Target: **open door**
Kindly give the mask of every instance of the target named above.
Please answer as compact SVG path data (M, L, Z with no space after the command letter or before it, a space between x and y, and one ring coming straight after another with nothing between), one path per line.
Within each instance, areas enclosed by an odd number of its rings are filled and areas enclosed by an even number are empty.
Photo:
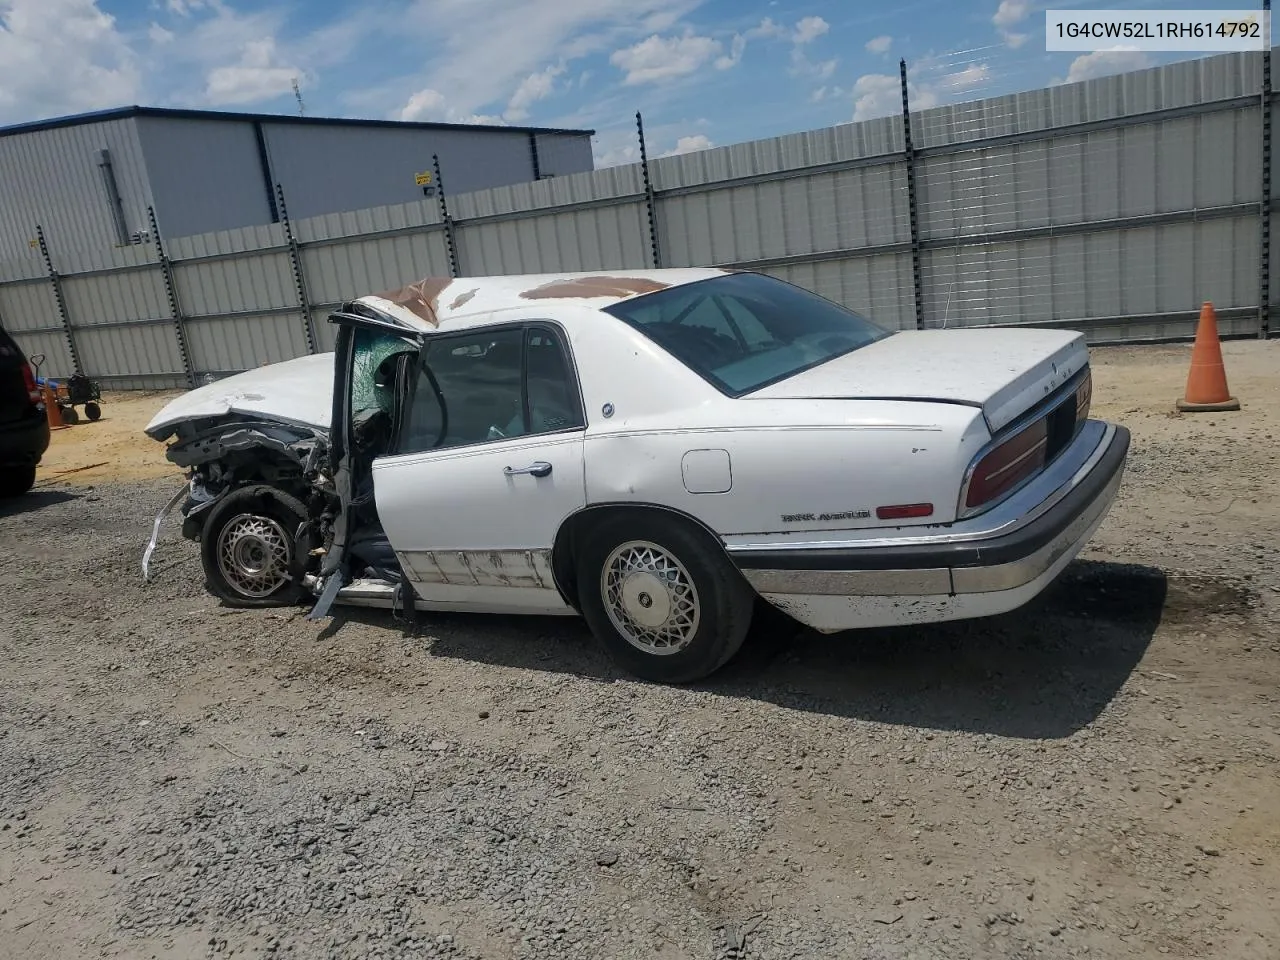
M542 322L498 325L427 338L394 450L372 464L377 512L406 577L424 608L539 614L574 614L557 589L551 569L551 549L562 521L585 505L583 404L566 337L558 327Z
M325 587L308 619L323 619L343 588L345 603L362 599L348 596L351 580L364 577L388 585L365 598L380 605L394 597L401 573L374 503L372 469L374 461L392 447L399 432L402 413L410 408L409 395L420 360L423 335L381 318L351 308L333 314L329 319L338 325L335 349L333 404L328 456L338 503L335 515L329 518L334 534L319 573Z

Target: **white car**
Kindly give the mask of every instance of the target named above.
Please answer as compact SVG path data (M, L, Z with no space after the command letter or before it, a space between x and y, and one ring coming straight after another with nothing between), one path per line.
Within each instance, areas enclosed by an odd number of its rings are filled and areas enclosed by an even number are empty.
M184 535L199 542L209 590L232 605L267 607L318 597L311 618L327 616L333 603L460 611L583 616L614 658L639 677L685 683L717 671L739 650L759 597L818 632L997 615L1021 606L1048 586L1103 521L1120 484L1130 439L1126 428L1088 418L1092 378L1085 338L1069 330L993 329L889 332L841 306L768 275L717 269L669 269L584 274L433 279L348 303L336 313L336 352L269 365L192 390L163 407L146 429L190 480L155 522L144 571L165 514L184 498Z

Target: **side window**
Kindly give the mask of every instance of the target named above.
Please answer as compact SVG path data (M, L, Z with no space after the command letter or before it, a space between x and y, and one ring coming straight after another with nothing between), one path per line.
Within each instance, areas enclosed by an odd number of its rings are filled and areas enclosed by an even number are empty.
M398 452L411 453L469 445L584 426L576 388L559 334L544 327L481 332L429 341L425 351L425 371L419 373L413 403L407 419Z
M431 377L424 370L418 369L412 403L405 417L397 452L402 454L423 452L442 446L445 427L444 410Z
M532 328L528 333L526 377L530 433L542 433L585 426L577 389L560 333L547 328Z

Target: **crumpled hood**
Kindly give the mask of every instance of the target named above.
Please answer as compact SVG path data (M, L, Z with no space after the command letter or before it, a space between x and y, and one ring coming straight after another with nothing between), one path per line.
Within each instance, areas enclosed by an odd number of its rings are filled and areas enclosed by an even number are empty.
M335 354L331 352L297 358L253 369L191 390L173 399L155 415L145 429L147 434L157 440L165 440L180 422L237 414L255 418L263 418L328 431L331 419Z

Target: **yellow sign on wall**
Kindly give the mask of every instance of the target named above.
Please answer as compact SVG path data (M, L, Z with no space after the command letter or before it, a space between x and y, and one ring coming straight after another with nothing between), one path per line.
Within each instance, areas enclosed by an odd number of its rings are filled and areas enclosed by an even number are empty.
M430 184L432 180L432 174L429 172L420 172L415 174L415 183L420 186Z

